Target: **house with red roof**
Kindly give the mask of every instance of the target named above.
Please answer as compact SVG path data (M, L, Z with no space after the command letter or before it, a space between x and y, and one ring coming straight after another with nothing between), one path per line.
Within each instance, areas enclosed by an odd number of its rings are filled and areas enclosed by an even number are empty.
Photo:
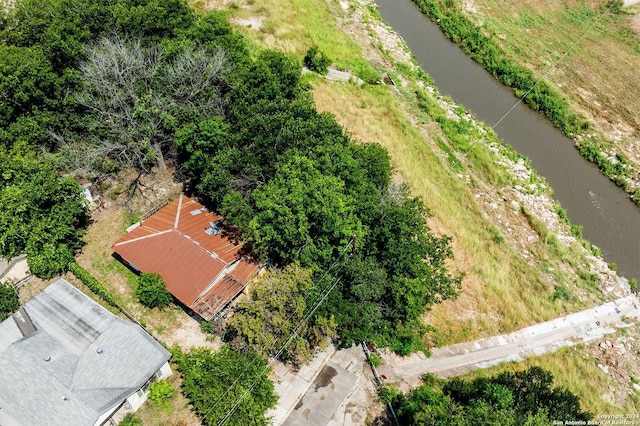
M221 216L208 210L201 204L182 194L137 225L111 246L115 253L125 264L137 272L159 273L166 284L167 289L176 299L206 320L210 320L241 293L249 281L260 270L260 264L243 250L243 245L236 235L220 228Z

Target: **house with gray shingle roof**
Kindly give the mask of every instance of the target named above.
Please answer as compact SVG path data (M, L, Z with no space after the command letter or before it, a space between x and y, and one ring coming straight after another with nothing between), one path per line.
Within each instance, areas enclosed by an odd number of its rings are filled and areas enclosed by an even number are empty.
M168 363L171 354L138 325L115 316L63 279L59 279L6 320L0 326L0 426L50 425L98 425L109 424L114 412L135 411L146 399L146 388L154 379L166 377L172 373Z

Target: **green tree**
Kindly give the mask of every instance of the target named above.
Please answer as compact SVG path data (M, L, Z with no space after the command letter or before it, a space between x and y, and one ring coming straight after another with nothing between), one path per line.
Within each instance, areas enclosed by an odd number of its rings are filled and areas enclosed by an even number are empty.
M185 355L174 350L174 357L183 376L182 390L206 425L214 426L226 418L227 424L241 426L252 425L267 425L268 421L264 416L267 409L274 407L277 401L273 383L268 378L269 370L265 359L253 354L242 354L225 345L215 353L205 348L195 348Z
M401 424L421 424L464 425L474 424L493 425L548 425L554 420L588 421L592 415L581 410L578 398L566 389L552 387L553 375L537 367L533 367L527 370L515 373L506 372L494 377L470 380L454 379L444 381L437 379L414 390L407 395L399 394L394 396L392 402Z
M119 426L141 426L143 421L139 418L130 413L128 413L124 416L123 420L118 423Z
M326 343L335 333L335 323L331 318L313 317L307 325L304 319L308 311L305 296L313 286L311 270L300 268L297 264L291 264L282 270L272 270L261 275L258 280L251 284L249 298L240 302L229 322L228 335L233 338L232 345L245 347L263 356L276 356L285 343L289 342L284 351L279 354L280 359L299 365L311 360L313 349ZM298 330L300 325L305 326Z
M0 44L0 55L3 59L0 63L0 118L0 127L4 128L13 123L20 117L26 115L34 116L40 114L47 110L56 108L62 97L59 78L55 73L39 47L19 47Z
M0 322L4 321L5 319L19 308L19 300L16 291L10 284L5 283L0 285Z
M249 226L249 240L254 242L259 253L279 263L295 260L299 260L302 266L312 266L320 264L326 264L339 253L339 249L347 244L354 235L361 236L363 231L348 197L344 192L344 183L338 178L322 174L307 157L294 156L286 163L281 165L273 179L252 193L256 207L256 214Z
M32 273L44 278L48 278L65 271L82 244L81 239L87 222L86 203L79 185L74 179L60 177L55 163L47 156L38 156L25 144L18 143L9 151L0 148L0 254L6 257L13 257L25 252L28 254L28 263Z
M103 38L86 49L86 59L80 66L82 85L76 96L76 101L87 109L91 118L87 138L91 142L86 147L88 157L108 157L123 167L132 167L147 173L154 164L161 169L165 168L164 155L170 146L178 122L186 120L199 120L222 112L219 90L223 76L227 71L227 63L223 51L210 54L201 49L186 48L174 54L170 61L166 58L160 45L145 46L140 39L128 39L115 36L110 38Z
M172 295L167 290L164 282L159 274L147 273L142 273L138 278L138 284L135 293L141 303L150 308L156 307L161 308L168 306L173 300Z

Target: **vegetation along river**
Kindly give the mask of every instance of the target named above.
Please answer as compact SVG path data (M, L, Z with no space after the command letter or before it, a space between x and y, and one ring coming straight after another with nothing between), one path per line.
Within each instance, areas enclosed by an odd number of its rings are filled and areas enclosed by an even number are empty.
M628 278L640 278L640 211L622 190L600 173L596 166L582 158L572 142L544 118L521 102L494 128L497 134L520 153L529 157L535 170L544 177L553 189L555 197L567 211L571 222L582 226L584 237L600 248L606 260L617 264L619 273ZM489 125L495 125L518 100L510 89L506 88L444 36L435 23L431 21L409 0L376 0L382 18L402 36L423 69L430 74L443 94L447 94Z

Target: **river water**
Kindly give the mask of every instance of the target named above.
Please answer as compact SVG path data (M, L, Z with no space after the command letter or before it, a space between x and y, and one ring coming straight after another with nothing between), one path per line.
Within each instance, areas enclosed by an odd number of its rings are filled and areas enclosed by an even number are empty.
M554 192L554 196L567 211L571 222L583 226L583 236L601 249L606 261L616 263L619 274L629 278L640 278L640 211L623 191L601 174L597 167L582 158L571 140L554 127L541 115L533 111L523 103L519 103L494 129L497 135L520 153L529 157L535 170L547 180ZM471 111L480 119L492 127L519 101L510 89L506 88L444 36L435 23L422 14L410 0L376 0L382 18L401 35L424 70L431 75L440 91Z

